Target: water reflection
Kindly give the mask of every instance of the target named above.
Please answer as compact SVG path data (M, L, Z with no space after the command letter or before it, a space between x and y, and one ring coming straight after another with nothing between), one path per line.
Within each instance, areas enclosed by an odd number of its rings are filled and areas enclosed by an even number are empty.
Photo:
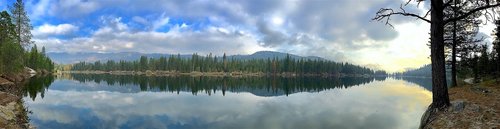
M426 89L430 91L432 91L432 78L426 77L396 77L396 79L403 80L409 82L414 83L425 88ZM450 84L450 82L447 83Z
M103 90L102 87L90 87L84 85L112 86L116 86L115 88L105 87L107 91L131 92L148 91L165 91L178 93L182 91L185 92L190 92L194 95L201 93L205 93L209 95L213 94L220 90L224 96L226 91L235 92L248 92L260 96L274 96L287 95L300 92L316 92L328 89L339 88L346 88L376 81L382 81L386 79L386 77L379 77L375 78L371 77L354 77L334 78L312 77L298 77L294 78L274 77L250 77L240 78L218 77L193 77L187 76L167 77L145 76L123 75L93 74L64 74L58 78L65 80L76 80L83 84L74 85L66 84L71 86L69 87L56 87L60 90L70 90ZM60 82L63 83L73 83L71 82Z
M150 77L134 77L138 80L146 79L146 83L137 81L129 77L122 79L102 76L98 77L82 77L73 75L60 78L53 82L47 90L42 90L46 96L42 99L32 99L31 96L25 98L26 104L33 113L30 116L31 122L39 128L166 128L196 128L212 128L216 129L225 128L277 128L348 128L382 128L386 129L397 128L417 128L419 119L431 99L430 92L415 84L400 80L388 79L377 81L373 78L328 79L324 78L316 78L317 80L282 78L265 80L266 78L178 78L174 79ZM254 94L255 89L265 89L262 91L271 91L270 96ZM227 90L224 94L220 94L225 85ZM279 95L274 91L281 91L284 95ZM175 93L159 92L156 91L171 91Z
M40 76L36 75L38 76L33 76L29 81L24 88L25 88L24 92L24 96L26 97L30 97L34 101L39 94L43 99L45 92L54 81L54 76Z

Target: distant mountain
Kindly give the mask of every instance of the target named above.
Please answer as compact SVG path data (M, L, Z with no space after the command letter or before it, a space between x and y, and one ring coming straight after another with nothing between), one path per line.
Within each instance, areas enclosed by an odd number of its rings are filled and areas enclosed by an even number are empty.
M47 53L47 54L55 63L62 64L67 64L76 63L84 61L89 62L93 62L101 60L101 61L106 60L128 60L126 61L136 60L140 58L140 56L146 56L156 58L156 57L165 56L169 56L169 54L148 54L133 52L122 52L118 53Z
M123 60L130 61L139 59L142 56L146 56L150 58L158 58L162 56L166 56L167 57L173 54L163 54L156 53L150 54L134 52L130 52L108 53L94 53L96 52L88 53L67 53L46 53L55 63L62 64L69 64L81 62L83 61L88 62L102 61L113 60ZM240 59L244 60L253 59L260 59L275 58L282 59L286 57L287 53L276 52L272 51L261 51L248 55L234 55L228 56L228 59ZM322 60L326 60L320 57L312 56L305 57L291 54L290 53L290 57L294 59L301 59ZM181 55L182 58L189 58L193 55Z

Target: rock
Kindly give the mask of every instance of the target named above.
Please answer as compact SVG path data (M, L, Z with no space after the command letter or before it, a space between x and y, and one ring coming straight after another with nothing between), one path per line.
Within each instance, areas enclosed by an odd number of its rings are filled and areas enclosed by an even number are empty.
M2 77L7 80L13 82L18 83L16 82L20 82L24 80L23 76L17 75L3 75Z
M6 79L0 77L0 86L10 86L14 85L14 83Z
M14 111L15 111L17 100L20 98L16 96L8 93L2 92L0 92L0 125L5 125L11 123L9 122L15 120L16 116Z
M456 100L451 102L451 107L452 111L456 112L460 112L464 110L465 106L465 102L462 100Z
M12 102L7 105L5 106L0 106L0 117L5 120L10 121L14 120L16 116L14 112L15 108L16 102Z
M31 77L37 74L38 73L34 70L28 67L25 67L25 70L30 76Z
M24 119L19 119L19 115L23 115L22 114L24 110L21 103L19 103L19 99L21 99L20 97L7 93L4 92L0 92L0 129L6 128L7 129L23 129L29 127L23 125L28 122L23 120ZM23 108L21 110L18 108Z
M468 78L463 81L469 84L473 84L474 82L474 78Z
M20 99L20 98L14 95L4 92L0 92L0 105L5 106L10 103L13 102L15 102Z
M433 108L430 107L433 105L430 105L424 113L421 118L421 122L420 123L419 129L425 129L429 128L426 126L431 123L432 119L432 118L435 114L437 111L437 109Z

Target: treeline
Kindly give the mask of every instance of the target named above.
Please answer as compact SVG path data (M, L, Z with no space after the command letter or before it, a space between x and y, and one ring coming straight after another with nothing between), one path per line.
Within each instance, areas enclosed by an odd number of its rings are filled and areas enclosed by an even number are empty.
M24 50L18 41L18 35L16 31L16 26L11 22L12 20L9 13L6 11L2 11L0 14L0 69L0 74L12 74L20 72L23 68L23 56Z
M496 51L499 51L500 46L498 44L499 40L497 36L497 38L494 42L493 50L492 51L488 51L488 45L484 45L479 48L479 52L475 53L470 59L460 62L459 66L460 65L465 67L460 71L460 75L472 75L476 81L477 81L482 78L486 78L491 77L496 78L500 78L500 64L499 53Z
M145 56L141 56L139 60L131 61L123 61L123 60L116 62L112 60L109 60L105 62L97 61L92 63L84 62L77 63L72 66L71 70L76 71L148 71L146 70L155 71L168 71L185 73L194 72L260 72L274 74L288 73L307 74L366 74L370 75L379 74L386 74L382 71L375 71L368 68L346 63L339 63L331 61L322 60L300 59L291 58L289 54L283 59L274 58L242 60L238 59L227 59L225 54L221 57L213 56L210 54L206 56L202 56L194 54L189 58L181 58L180 55L174 55L167 57L153 58L149 58Z
M477 79L488 77L496 78L500 78L500 58L499 54L500 50L500 20L495 21L496 28L492 33L494 40L491 45L483 40L485 38L478 38L479 28L482 21L479 19L480 15L478 14L473 14L461 20L454 22L445 25L445 31L444 35L445 39L446 73L446 77L451 77L452 82L447 85L456 86L456 77L463 78L473 77ZM430 64L417 69L407 71L393 74L396 76L425 76L432 77L432 69ZM445 10L445 14L450 17L455 13L451 8ZM455 12L460 14L462 12Z
M36 45L30 51L26 51L23 47L28 47L34 42L31 39L31 31L32 27L24 9L24 3L21 1L17 1L11 8L10 13L6 11L0 12L0 75L10 75L18 73L22 71L25 66L32 68L38 71L52 71L54 65L52 61L45 55L45 48L42 48L42 52L38 52Z
M466 40L458 44L458 48L462 48L457 50L457 57L461 57L456 61L457 71L457 76L462 77L473 77L477 80L484 78L500 78L500 53L499 55L500 49L500 20L496 20L495 23L496 27L492 33L494 40L491 45L487 43L482 42L482 40L472 39ZM474 32L477 33L477 30Z
M45 73L51 72L54 68L55 66L51 59L47 56L45 51L45 47L42 47L42 50L39 52L36 45L34 45L31 49L31 51L30 52L26 52L25 57L25 66L26 66L40 72Z

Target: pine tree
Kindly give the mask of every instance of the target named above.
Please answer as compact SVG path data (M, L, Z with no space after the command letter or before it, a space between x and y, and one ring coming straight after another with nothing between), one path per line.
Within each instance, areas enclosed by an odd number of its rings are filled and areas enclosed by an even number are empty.
M12 5L14 6L9 6L10 11L12 15L12 19L13 23L16 27L17 36L17 40L21 46L22 45L24 47L28 47L32 42L31 40L32 36L31 31L33 28L30 22L30 20L26 12L25 6L23 0L16 0L16 2Z
M0 69L0 74L13 74L18 72L23 69L22 68L23 64L22 59L23 51L19 44L17 44L16 39L15 25L11 23L11 17L6 11L2 11L0 14Z
M494 65L496 70L496 77L499 78L500 78L500 20L496 20L495 23L496 27L493 32L493 37L496 39L493 42L493 53L495 54L494 57L496 57L496 65Z
M141 69L139 70L144 71L148 70L148 58L145 56L141 56L140 59L140 67Z
M227 64L228 66L226 54L224 52L223 57L223 68L224 72L228 72L228 67Z

